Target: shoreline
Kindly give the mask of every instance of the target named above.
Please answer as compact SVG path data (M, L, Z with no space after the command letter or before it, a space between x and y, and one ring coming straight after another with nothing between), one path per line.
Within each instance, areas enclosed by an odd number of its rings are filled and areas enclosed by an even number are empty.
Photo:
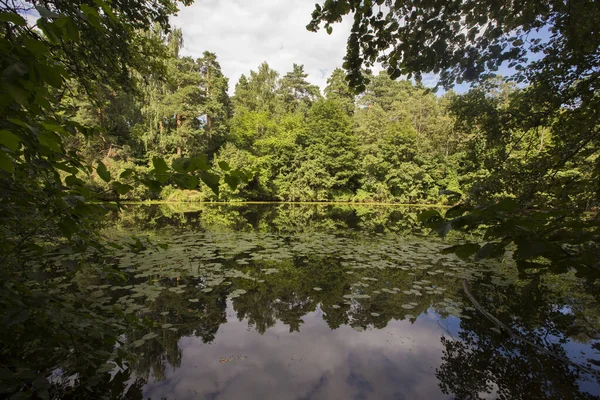
M407 203L402 203L358 202L311 202L275 201L259 201L221 202L199 201L192 202L180 201L152 200L146 201L122 201L118 202L114 201L107 201L93 202L93 204L113 204L136 205L166 205L171 204L176 205L185 204L194 205L192 204L205 205L276 205L280 204L303 205L335 205L358 206L387 206L410 207L415 207L424 208L428 207L435 208L450 208L455 205L431 204Z

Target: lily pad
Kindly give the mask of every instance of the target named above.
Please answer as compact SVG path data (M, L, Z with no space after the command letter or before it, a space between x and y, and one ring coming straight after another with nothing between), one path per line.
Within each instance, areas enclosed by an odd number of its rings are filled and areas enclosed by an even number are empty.
M158 337L158 334L154 333L149 333L145 335L141 338L144 340L148 340Z

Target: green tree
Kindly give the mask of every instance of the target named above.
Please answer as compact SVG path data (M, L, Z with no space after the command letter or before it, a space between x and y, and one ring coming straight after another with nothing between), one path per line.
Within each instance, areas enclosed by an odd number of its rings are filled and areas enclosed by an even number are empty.
M282 77L279 84L279 90L281 94L281 100L283 107L283 112L289 112L291 113L299 111L306 113L314 101L320 97L320 92L318 86L310 84L306 79L309 75L304 72L303 65L293 64L293 70Z
M355 97L354 92L350 87L346 81L346 75L341 68L336 68L327 80L327 85L324 92L327 99L337 101L341 103L344 110L350 115L354 112Z
M291 183L289 193L290 199L323 200L351 196L358 186L359 175L356 163L356 157L358 153L356 138L352 131L351 120L336 101L329 100L322 100L314 104L307 117L306 131L298 138L298 142L303 149L296 162L298 168L290 175Z
M216 54L209 52L204 52L203 57L196 61L200 66L200 70L202 74L202 86L204 90L204 96L201 109L203 113L203 130L208 142L207 149L210 152L214 152L224 141L228 132L230 118L232 113L230 101L228 93L228 80L223 74L219 63L218 63Z
M171 155L179 157L192 154L204 153L210 157L223 143L227 134L230 115L230 101L227 93L228 81L223 75L215 54L206 51L201 58L195 60L190 57L180 57L179 53L183 45L182 30L176 29L166 36L159 32L155 33L165 41L170 55L167 62L167 76L150 77L143 88L145 126L139 128L149 155Z
M141 157L143 153L143 145L131 131L133 126L144 122L140 108L141 103L139 97L135 93L122 90L116 90L108 86L96 85L93 100L82 87L78 86L76 82L71 82L71 89L69 93L62 97L61 101L65 114L69 115L72 120L80 124L94 129L98 134L87 137L81 133L64 142L68 149L75 149L89 162L99 159L104 159Z
M259 66L257 71L251 71L249 77L242 75L236 85L233 100L234 108L236 112L243 110L254 112L267 112L271 114L275 112L277 105L277 94L279 83L279 75L276 71L272 70L265 61Z

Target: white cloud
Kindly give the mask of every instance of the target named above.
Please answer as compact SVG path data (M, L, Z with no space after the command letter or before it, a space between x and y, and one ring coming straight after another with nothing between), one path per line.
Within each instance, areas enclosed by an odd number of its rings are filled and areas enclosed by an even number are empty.
M347 18L341 23L335 25L332 35L328 35L324 30L315 33L307 31L305 27L310 21L315 0L262 0L258 1L240 0L199 0L189 7L183 7L177 16L172 19L173 25L181 28L184 36L184 55L199 57L207 50L216 53L224 73L229 79L231 94L241 74L246 74L264 61L281 74L291 71L293 63L304 64L305 71L309 74L308 80L324 89L327 78L336 67L341 67L346 49L346 42L351 26L351 21Z
M179 344L183 355L180 367L176 369L168 368L165 381L150 380L144 389L144 398L164 398L191 399L205 398L232 399L341 399L364 398L383 399L402 398L445 399L449 397L441 393L434 371L441 365L444 347L439 338L445 333L437 322L437 316L421 315L416 322L391 320L384 329L370 329L359 332L346 325L332 331L323 320L318 311L303 315L299 332L289 333L289 327L279 321L263 335L249 329L247 320L238 320L230 302L227 314L228 322L220 327L214 343L206 344L199 338L189 336L180 339Z

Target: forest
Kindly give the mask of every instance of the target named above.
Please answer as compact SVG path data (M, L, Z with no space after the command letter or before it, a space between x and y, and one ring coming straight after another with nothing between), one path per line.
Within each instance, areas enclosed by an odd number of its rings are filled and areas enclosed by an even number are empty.
M232 190L223 181L218 194L205 185L195 190L181 190L169 182L154 192L140 182L120 199L127 200L206 201L325 201L451 204L472 191L484 192L487 199L518 194L517 177L508 178L536 162L552 144L552 130L543 125L521 132L516 132L498 142L479 133L479 123L467 119L480 111L499 114L522 89L498 76L489 77L483 85L463 95L449 91L440 96L412 80L391 80L386 73L369 74L369 84L358 93L347 84L345 72L339 68L333 71L322 94L317 86L310 84L301 64L293 64L293 70L282 75L264 63L240 78L231 97L228 93L228 79L222 74L216 55L207 52L199 59L178 56L183 45L181 30L175 29L167 35L154 33L165 51L166 75L147 78L134 94L100 88L101 99L91 99L81 90L62 99L65 110L74 121L98 131L98 136L72 138L65 146L79 149L89 163L100 159L111 174L117 176L127 169L143 174L153 168L152 159L160 156L170 163L173 159L203 154L212 166L224 161L232 168L245 171L249 179ZM110 189L109 185L93 173L85 178L99 191ZM570 172L579 179L589 178L591 171L574 167ZM596 204L592 199L580 199L582 206L589 208ZM102 199L115 201L117 193L108 191ZM490 184L492 171L498 178ZM504 167L501 172L495 167L498 163Z
M307 31L331 33L345 17L352 21L343 66L332 71L323 90L311 83L300 58L288 71L274 71L267 62L252 67L235 83L223 74L217 55L208 51L196 59L184 55L183 33L169 19L193 0L0 0L0 321L0 398L129 398L108 388L118 368L118 379L151 352L158 361L165 350L181 363L177 326L211 343L229 302L261 335L276 322L274 309L288 303L281 320L299 331L303 316L324 306L338 321L329 325L384 329L392 319L415 322L421 314L406 316L407 309L440 310L437 316L463 318L464 342L444 341L451 364L439 368L442 393L475 399L484 389L491 393L488 373L506 378L504 389L517 399L516 379L499 366L512 363L495 343L510 347L514 357L527 353L523 371L539 353L569 372L555 375L536 365L535 379L550 379L553 398L595 398L599 373L592 371L594 392L577 393L579 372L589 374L597 359L580 366L559 346L572 340L598 352L600 267L600 8L595 0L537 2L453 1L324 0L306 17ZM145 201L232 204L231 208L204 209L174 218L159 215L127 225L137 215L125 205ZM235 207L242 202L281 202L364 203L355 208L326 209L342 219L324 217L321 211L283 207L280 213L251 212L243 219ZM481 387L470 387L467 379L452 379L464 369L456 352L470 353L482 337L499 360L491 372L479 363ZM427 206L414 211L378 213L364 207L374 204ZM210 335L201 335L203 317L218 309L219 324L209 323ZM517 301L506 311L509 296L520 296L537 309L522 311ZM269 303L269 321L257 325L263 301ZM424 87L425 73L439 77L436 87ZM519 338L519 332L547 335L528 342ZM205 219L198 230L189 219L201 213ZM460 82L471 86L464 94L452 90ZM377 253L369 254L369 243L382 243ZM403 292L400 287L384 287L384 281L409 286ZM290 279L264 277L276 270ZM365 264L378 272L356 274ZM402 311L390 296L403 296ZM459 310L458 298L473 305ZM481 310L485 305L504 322ZM567 374L569 385L555 384ZM180 266L201 263L194 271ZM366 322L352 322L353 312ZM200 231L203 239L187 240ZM447 287L454 298L442 297ZM548 334L559 339L548 345ZM409 241L425 238L425 245ZM210 231L219 228L231 236ZM355 246L365 253L347 251Z

